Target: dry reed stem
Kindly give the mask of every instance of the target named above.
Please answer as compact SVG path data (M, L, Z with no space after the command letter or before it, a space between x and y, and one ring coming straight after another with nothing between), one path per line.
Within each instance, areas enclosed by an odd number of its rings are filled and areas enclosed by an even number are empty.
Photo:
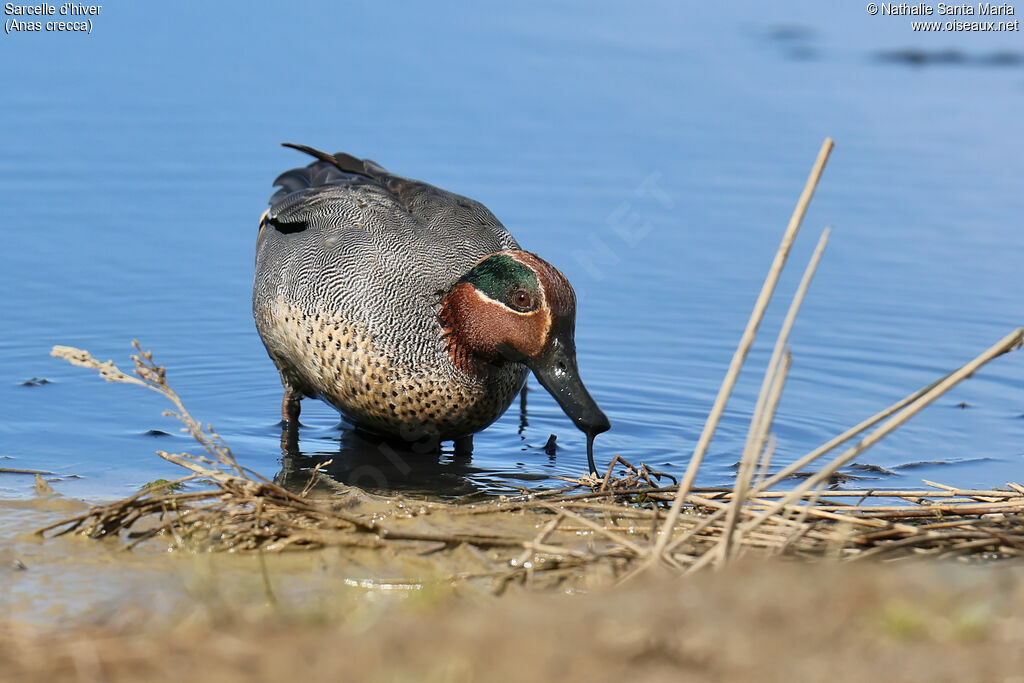
M764 440L769 432L773 419L764 415L765 405L772 390L777 370L781 363L795 321L828 242L832 227L827 226L823 231L808 263L780 329L773 350L759 393L744 450L744 457L753 459L762 452Z
M605 536L615 543L629 549L636 557L642 557L646 556L646 549L640 547L631 541L624 537L621 533L615 532L567 508L558 506L551 504L545 503L541 506L555 513L564 515L576 521L591 530Z
M183 423L190 434L217 461L235 470L238 475L243 474L230 451L217 434L209 427L204 429L203 425L189 414L178 395L166 384L166 370L152 362L152 352L142 350L137 340L133 340L132 344L137 353L131 357L135 364L134 376L125 373L115 366L113 361L99 362L89 352L72 347L58 345L53 347L51 355L68 361L73 365L90 368L98 371L101 377L106 381L139 385L156 392L172 402L176 410L168 413ZM196 458L200 463L202 458Z
M729 510L726 517L726 531L718 552L718 560L721 564L727 561L735 549L732 538L738 514L737 510L749 487L759 460L766 460L771 457L761 458L791 361L791 355L785 352L794 323L827 244L831 228L825 227L808 263L777 336L771 357L764 375L745 444L735 486L734 509Z
M803 526L795 531L787 540L772 553L776 555L782 555L806 534L811 527L805 523L808 516L813 510L817 502L824 487L820 485L813 490L812 494L804 505L799 507L800 511L795 521Z
M745 453L737 475L736 485L731 504L726 514L726 527L718 550L717 561L723 565L734 553L733 535L739 511L743 507L756 465L768 431L773 421L776 410L792 360L791 354L787 353L777 359L777 368L769 374L771 379L770 392L761 408L760 414L755 414L752 422L757 422L749 453Z
M858 455L897 428L964 379L995 358L1020 347L1024 341L1024 328L1018 328L1012 332L974 359L949 375L915 401L904 408L868 435L860 442L836 458L827 466L814 474L750 523L746 530L755 528L778 510L798 499L810 489L831 477L839 468L851 461Z
M761 457L759 451L764 447L766 436L770 431L792 362L792 355L787 352L779 358L779 367L773 372L773 380L768 397L761 414L758 418L761 424L754 447L758 450L753 450L747 465L746 471L737 482L737 487L733 494L733 504L730 508L730 514L734 509L738 510L743 505L752 480L757 461ZM743 535L742 531L737 532L734 527L728 530L728 539L724 540L721 546L722 550L719 558L723 564L732 554L733 550L738 548ZM732 538L734 533L736 537L735 543Z
M694 451L675 498L652 549L652 561L662 556L710 443L755 336L814 192L834 144L831 138L825 138L775 256L745 329Z
M763 451L758 469L758 473L756 481L758 485L765 480L774 454L777 442L775 435L769 432L768 439Z
M759 492L768 488L795 474L822 456L908 405L914 402L938 385L953 373L949 374L916 391L843 432L768 478L757 487Z

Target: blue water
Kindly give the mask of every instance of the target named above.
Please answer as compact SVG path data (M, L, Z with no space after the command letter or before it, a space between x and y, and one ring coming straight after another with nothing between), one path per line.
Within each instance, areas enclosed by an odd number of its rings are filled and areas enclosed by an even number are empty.
M53 344L74 345L126 365L132 337L153 351L193 414L213 424L248 468L294 481L316 460L334 456L336 475L362 484L464 493L550 485L586 470L584 438L533 381L523 428L517 406L477 438L472 462L444 455L395 464L355 447L332 409L306 401L299 444L281 451L278 378L252 326L249 303L256 224L277 173L307 161L278 142L292 141L373 158L390 169L481 200L531 249L564 270L580 299L577 338L583 379L614 425L597 442L599 463L615 454L677 473L684 469L821 140L830 135L838 142L763 330L710 450L700 482L719 485L732 478L775 329L822 227L834 224L833 237L792 336L794 363L776 420L776 463L785 463L971 358L1024 321L1024 160L1022 34L914 34L906 17L868 16L861 5L806 1L782 5L549 2L484 7L459 3L250 3L104 4L91 35L45 33L0 35L5 86L0 92L2 244L0 251L0 466L52 470L58 492L92 499L126 494L147 481L179 474L152 451L195 449L168 418L161 398L138 388L109 384L47 355ZM858 460L892 472L849 485L906 486L927 478L962 486L993 486L1024 477L1024 352L995 361ZM0 496L28 495L30 477L0 474ZM553 432L560 448L549 456L542 447ZM24 387L35 376L51 383Z

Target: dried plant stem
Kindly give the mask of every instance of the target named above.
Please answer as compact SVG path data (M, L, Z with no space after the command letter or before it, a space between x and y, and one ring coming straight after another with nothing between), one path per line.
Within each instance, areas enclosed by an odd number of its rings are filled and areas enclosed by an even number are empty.
M820 485L814 488L811 495L803 506L800 506L800 510L795 521L804 526L794 531L790 537L781 545L772 554L779 555L783 554L805 535L811 526L804 524L809 514L813 511L823 489L824 485Z
M953 374L949 374L916 391L897 402L838 435L832 439L771 476L756 487L758 491L767 490L787 478L800 471L819 458L839 446L910 404L916 401Z
M769 433L767 442L763 451L758 469L758 473L756 481L758 485L765 480L769 468L775 451L777 439L774 434Z
M744 527L747 532L757 527L777 511L799 499L809 490L827 480L841 467L851 461L859 454L879 441L936 399L991 360L1021 346L1024 341L1024 328L1018 328L971 361L952 373L924 394L916 401L905 407L899 412L873 431L860 442L833 460L829 465L815 473L786 496L761 513Z
M825 138L775 256L745 329L694 451L675 498L653 547L652 556L657 559L662 556L696 476L746 357L752 345L759 326L819 180L834 144L831 138Z
M38 475L52 475L55 473L51 471L29 469L13 468L0 467L0 474Z
M72 347L57 345L51 351L51 355L66 360L74 365L97 370L102 378L111 382L135 384L146 388L163 396L174 405L175 410L167 413L182 422L190 434L213 458L234 470L237 475L244 475L230 450L208 424L206 428L186 410L179 396L167 385L165 369L153 363L152 352L142 350L137 340L133 340L132 344L137 353L131 357L135 364L134 376L125 373L115 366L113 361L99 362L89 352Z
M787 353L778 358L778 367L771 375L770 391L760 413L752 419L758 423L757 432L754 436L749 453L745 453L738 472L736 485L726 517L726 528L719 546L717 560L723 564L732 556L739 543L733 543L733 535L739 511L746 502L747 494L767 432L772 424L777 407L792 360L791 354Z
M805 270L779 332L766 370L750 424L733 495L733 506L727 511L725 532L718 550L718 562L724 564L739 545L732 542L739 509L743 504L758 462L761 458L791 361L791 355L785 352L793 325L822 256L831 231L830 227L825 227Z
M769 416L766 421L765 408L772 390L795 321L824 251L831 231L831 227L825 227L807 265L778 334L762 383L748 433L743 456L745 460L755 459L762 452L763 444L772 421Z
M624 537L621 533L617 533L581 515L566 508L561 508L544 502L543 506L556 513L565 515L591 530L608 538L613 542L627 548L637 557L642 557L646 555L646 550Z

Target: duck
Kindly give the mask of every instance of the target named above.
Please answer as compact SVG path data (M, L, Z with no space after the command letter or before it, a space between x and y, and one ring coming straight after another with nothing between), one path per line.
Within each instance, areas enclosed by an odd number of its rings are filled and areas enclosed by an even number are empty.
M258 223L252 305L255 326L282 382L281 424L297 426L303 398L316 398L336 408L356 429L409 444L417 451L438 450L442 442L453 441L457 452L472 453L472 436L496 422L523 388L530 371L586 437L590 470L594 474L593 437L611 428L609 420L585 387L579 374L575 343L576 294L565 275L535 253L523 250L507 229L482 203L423 182L392 174L375 162L343 153L329 154L305 145L282 143L315 159L309 165L285 171L274 182L276 189Z

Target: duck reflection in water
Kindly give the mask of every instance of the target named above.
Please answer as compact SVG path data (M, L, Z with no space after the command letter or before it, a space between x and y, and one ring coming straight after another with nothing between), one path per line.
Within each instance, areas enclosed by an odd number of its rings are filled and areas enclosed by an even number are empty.
M341 422L337 450L302 450L299 441L299 425L293 421L281 423L281 468L273 481L293 491L302 491L309 485L314 469L320 464L319 472L327 478L314 483L311 490L328 493L333 489L331 483L358 487L371 492L385 494L401 493L448 497L465 497L489 493L479 479L487 477L488 471L472 465L471 451L458 448L441 448L438 442L409 442L385 438ZM519 439L525 442L525 428L529 425L527 389L524 385L519 400ZM555 462L555 451L550 447L553 435L548 444L537 448L547 453L549 462ZM495 481L492 493L508 488Z

